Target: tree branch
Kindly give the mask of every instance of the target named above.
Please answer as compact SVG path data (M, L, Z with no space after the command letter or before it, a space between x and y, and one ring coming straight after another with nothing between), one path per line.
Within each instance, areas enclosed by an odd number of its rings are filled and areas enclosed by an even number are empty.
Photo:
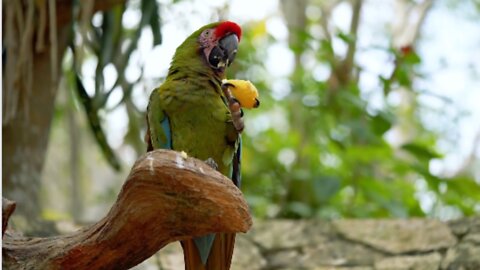
M115 203L105 218L93 225L73 234L47 238L33 238L15 237L7 233L3 240L3 265L10 269L126 269L134 266L148 258L168 243L210 233L223 232L246 232L252 223L247 204L239 189L235 187L232 181L202 162L193 158L185 158L180 153L168 150L156 150L141 157L134 165Z
M417 4L410 1L404 0L397 0L395 3L395 9L398 15L398 18L394 24L392 29L393 33L393 45L395 48L399 48L403 46L413 46L418 39L422 25L433 3L433 0L425 0Z
M2 199L2 238L4 234L7 226L8 225L8 221L11 215L14 211L16 207L16 203L7 199L3 198Z
M356 50L358 26L359 26L361 9L362 8L363 0L355 0L352 4L352 15L350 27L350 35L354 38L348 45L348 47L344 62L343 73L346 74L351 74L354 63L354 58Z

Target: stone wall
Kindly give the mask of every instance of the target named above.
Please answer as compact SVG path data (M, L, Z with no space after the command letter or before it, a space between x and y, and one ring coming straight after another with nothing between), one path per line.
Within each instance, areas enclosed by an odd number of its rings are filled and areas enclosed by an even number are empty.
M237 236L237 241L232 270L247 269L255 270L266 269L307 269L324 270L328 269L357 270L400 270L469 269L480 270L480 216L443 223L437 220L421 219L397 220L341 220L333 221L301 220L285 220L255 221L252 230L247 234ZM183 269L183 256L179 243L174 243L161 250L158 256L148 260L166 270ZM145 265L137 269L151 268Z

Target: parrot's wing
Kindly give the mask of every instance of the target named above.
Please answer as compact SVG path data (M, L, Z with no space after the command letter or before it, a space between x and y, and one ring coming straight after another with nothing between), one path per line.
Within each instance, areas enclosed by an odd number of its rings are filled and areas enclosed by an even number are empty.
M165 113L161 105L159 96L158 95L158 89L155 89L150 97L150 101L147 110L147 114L148 130L150 137L150 142L153 149L172 149L172 137L169 118Z

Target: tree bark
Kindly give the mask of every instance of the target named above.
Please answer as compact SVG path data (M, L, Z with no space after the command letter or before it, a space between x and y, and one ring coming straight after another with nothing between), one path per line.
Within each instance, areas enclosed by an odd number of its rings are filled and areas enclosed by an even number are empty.
M3 266L10 269L125 269L135 266L152 255L168 243L210 233L227 232L245 232L250 228L252 223L247 204L239 190L232 181L202 162L193 158L188 158L177 152L168 150L156 150L142 156L134 165L113 206L107 216L95 224L73 234L47 238L29 238L14 236L7 231L3 240Z
M3 198L2 199L2 238L4 234L8 223L8 221L11 215L14 211L16 207L16 203L7 199Z
M28 220L29 231L44 232L45 228L40 221L41 206L38 193L40 186L40 181L46 153L54 110L54 106L61 61L65 50L69 41L70 23L72 19L73 1L65 0L55 0L56 15L51 18L47 8L47 1L39 1L43 4L36 5L33 1L6 1L2 12L5 18L9 18L3 26L6 52L5 58L3 91L2 154L3 158L2 185L4 192L12 199L23 203L17 208L17 215ZM56 17L56 41L54 52L56 56L52 56L51 45L37 40L48 40L51 29L47 22ZM106 0L104 1L95 1L93 11L106 10L117 4L123 3L125 0ZM31 69L28 77L18 72ZM16 68L21 64L26 65L21 70ZM34 51L36 40L39 51ZM24 14L18 18L13 15L19 13ZM18 32L11 29L19 29L23 31ZM28 224L22 220L20 224Z
M19 100L18 109L14 117L2 127L3 137L3 146L2 151L3 159L2 184L4 192L12 199L16 201L22 201L23 205L19 206L18 211L24 218L31 218L35 215L38 217L31 220L30 227L34 230L39 230L38 216L40 211L39 196L38 192L40 185L41 172L43 167L48 142L50 127L54 110L54 103L57 90L56 84L51 79L51 64L49 54L44 52L35 55L33 66L33 87L30 93L24 90L16 89L19 93ZM66 39L62 37L62 44L58 45L63 50L66 45ZM63 29L62 32L66 38L67 29Z

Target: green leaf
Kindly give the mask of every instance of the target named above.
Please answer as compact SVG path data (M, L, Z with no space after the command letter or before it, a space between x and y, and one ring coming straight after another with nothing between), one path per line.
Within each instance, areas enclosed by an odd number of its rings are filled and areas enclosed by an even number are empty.
M445 182L445 179L439 177L431 174L429 171L428 166L423 166L419 164L413 164L411 168L424 177L428 184L430 190L435 191L433 192L440 193L439 188L440 184Z
M411 52L405 55L404 58L405 63L409 64L410 65L416 65L420 63L421 63L421 59L418 54L414 51L411 51Z
M387 96L391 90L391 86L392 82L390 78L387 78L381 75L378 75L379 79L383 85L383 90L384 96Z
M371 126L373 131L376 135L381 136L390 129L392 125L391 120L384 114L380 113L370 118L372 119L371 120Z
M346 43L349 44L354 42L356 38L353 35L342 32L338 32L337 35L338 39L339 38Z
M448 187L447 192L455 192L461 195L475 199L476 201L480 201L480 184L476 182L473 178L469 177L459 176L460 177L451 178L446 181Z
M440 158L443 156L428 147L425 146L417 143L411 142L413 143L409 143L402 145L402 149L412 154L418 158L419 159L424 160L428 160L436 158Z
M341 187L341 181L342 180L337 177L333 176L322 176L322 177L315 179L311 180L313 181L313 189L316 199L319 203L323 203L327 201L339 191Z
M410 70L406 65L400 64L397 68L395 73L395 77L400 85L409 88L411 85Z
M158 3L155 1L151 1L153 2L153 6L152 8L153 10L150 18L150 22L149 23L152 31L153 37L153 46L159 45L162 43L161 24L161 19L159 13L160 12Z

